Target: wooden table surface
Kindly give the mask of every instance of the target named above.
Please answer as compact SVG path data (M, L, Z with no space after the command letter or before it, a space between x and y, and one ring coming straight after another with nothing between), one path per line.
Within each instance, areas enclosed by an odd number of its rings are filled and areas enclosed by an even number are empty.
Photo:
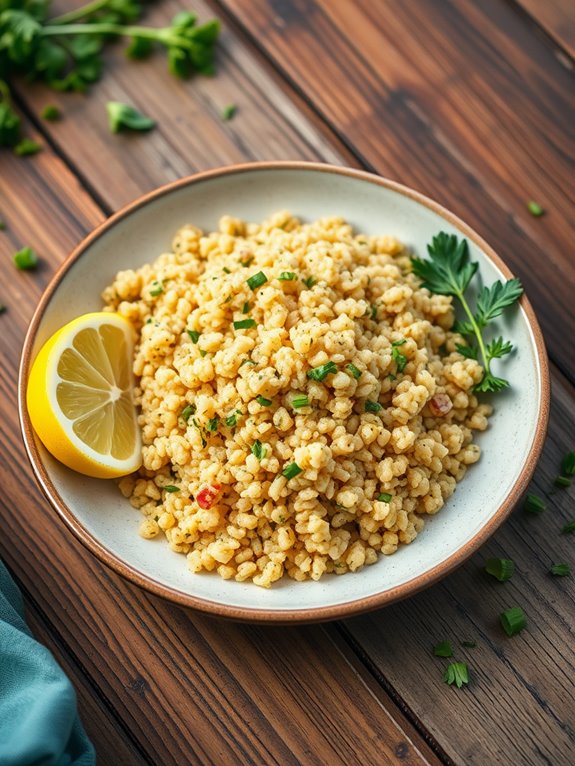
M107 50L105 75L88 96L52 93L37 84L20 84L15 95L29 135L44 145L39 155L21 160L4 149L0 155L0 215L7 227L0 235L0 300L8 309L0 318L1 555L23 590L33 633L52 650L76 685L82 717L102 764L258 764L455 764L572 765L575 761L574 577L551 577L547 572L554 561L575 564L575 535L560 534L563 526L575 517L575 488L551 491L563 453L575 449L575 97L574 85L575 5L572 0L294 0L200 0L192 5L203 20L216 14L223 22L216 77L180 82L168 75L163 56L128 65L118 45ZM23 337L42 290L71 249L102 219L143 192L192 172L243 160L308 159L365 168L412 186L453 210L490 242L523 281L543 328L551 361L553 396L549 435L532 487L548 499L545 513L533 517L519 508L480 551L442 582L412 598L371 614L323 625L280 627L228 623L180 608L148 595L103 566L67 531L38 489L23 450L16 413L17 370ZM150 134L113 136L106 125L105 102L128 101L159 121ZM446 661L432 655L431 646L447 638L470 668L470 686L459 691L441 681ZM499 628L498 613L516 603L527 612L528 628L511 639ZM481 567L488 556L513 558L518 571L503 585L486 576ZM9 256L25 244L35 248L43 260L36 273L15 272ZM162 0L150 6L146 21L163 24L187 3ZM57 103L65 113L61 122L47 123L37 116L46 103ZM544 217L532 218L525 205L532 198L546 209ZM235 118L223 122L220 109L231 102L239 106Z

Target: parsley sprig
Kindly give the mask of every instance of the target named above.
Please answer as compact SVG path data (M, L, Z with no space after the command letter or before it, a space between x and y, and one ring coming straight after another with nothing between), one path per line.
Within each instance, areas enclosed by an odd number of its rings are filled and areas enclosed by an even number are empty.
M489 323L501 314L508 307L514 304L524 292L521 283L516 277L503 283L498 279L489 287L483 286L478 294L475 313L464 295L478 268L478 262L470 262L467 241L441 231L428 246L429 260L423 260L415 257L411 258L413 273L422 280L422 286L434 293L454 296L459 300L468 319L457 323L454 329L465 336L474 337L476 345L459 345L458 350L468 358L481 359L484 370L483 379L474 387L477 392L497 392L509 386L508 381L493 374L490 367L492 360L505 356L513 350L512 344L499 337L487 343L482 333Z

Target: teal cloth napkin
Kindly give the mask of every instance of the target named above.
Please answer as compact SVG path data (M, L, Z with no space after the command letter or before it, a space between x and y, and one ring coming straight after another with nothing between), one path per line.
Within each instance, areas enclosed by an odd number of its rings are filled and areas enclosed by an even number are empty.
M94 766L95 753L77 716L75 692L70 682L49 651L34 639L24 620L22 599L19 591L3 564L0 561L0 765L5 766Z

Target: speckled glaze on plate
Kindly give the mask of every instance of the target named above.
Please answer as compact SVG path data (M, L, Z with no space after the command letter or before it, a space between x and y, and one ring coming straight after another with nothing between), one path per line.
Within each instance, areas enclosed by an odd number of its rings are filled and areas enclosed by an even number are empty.
M484 453L437 516L427 517L425 530L412 543L356 573L323 576L319 582L298 583L286 577L267 591L249 583L222 580L215 574L192 575L187 569L185 557L170 550L165 539L143 540L137 533L142 516L120 494L114 482L91 479L72 472L53 459L35 438L25 406L25 390L31 362L44 341L59 327L77 315L101 308L100 293L120 269L137 268L168 249L175 230L186 222L213 231L221 215L228 214L256 222L283 208L306 220L332 215L342 216L362 233L394 235L422 256L429 238L441 230L467 237L472 259L478 261L480 278L487 284L498 278L508 279L513 275L493 250L465 223L433 201L397 183L358 170L300 162L273 162L230 166L184 178L145 195L107 220L80 244L55 275L36 310L24 344L19 381L19 412L25 445L36 476L46 496L69 528L91 552L127 579L173 602L225 617L256 621L314 621L340 618L387 605L427 587L452 571L474 552L502 523L527 487L542 448L548 422L549 390L547 359L541 332L529 302L523 297L519 306L498 320L501 333L515 344L517 351L504 362L504 376L510 380L513 388L497 395L489 429L477 438Z

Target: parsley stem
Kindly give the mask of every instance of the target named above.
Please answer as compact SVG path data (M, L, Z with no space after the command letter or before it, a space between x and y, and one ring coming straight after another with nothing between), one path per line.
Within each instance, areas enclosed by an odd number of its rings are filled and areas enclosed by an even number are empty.
M96 12L109 5L109 0L93 0L88 4L57 17L51 18L50 20L50 24L67 24L82 19L91 14Z
M43 37L86 34L92 35L103 34L149 39L159 42L166 46L175 46L186 49L191 49L191 41L174 34L174 30L170 27L160 29L142 26L127 26L104 22L99 23L93 23L61 25L48 25L41 28L40 33Z
M486 376L490 374L490 361L487 354L481 331L470 307L465 298L463 293L459 291L454 292L459 299L474 331L481 354L483 360L483 364Z

